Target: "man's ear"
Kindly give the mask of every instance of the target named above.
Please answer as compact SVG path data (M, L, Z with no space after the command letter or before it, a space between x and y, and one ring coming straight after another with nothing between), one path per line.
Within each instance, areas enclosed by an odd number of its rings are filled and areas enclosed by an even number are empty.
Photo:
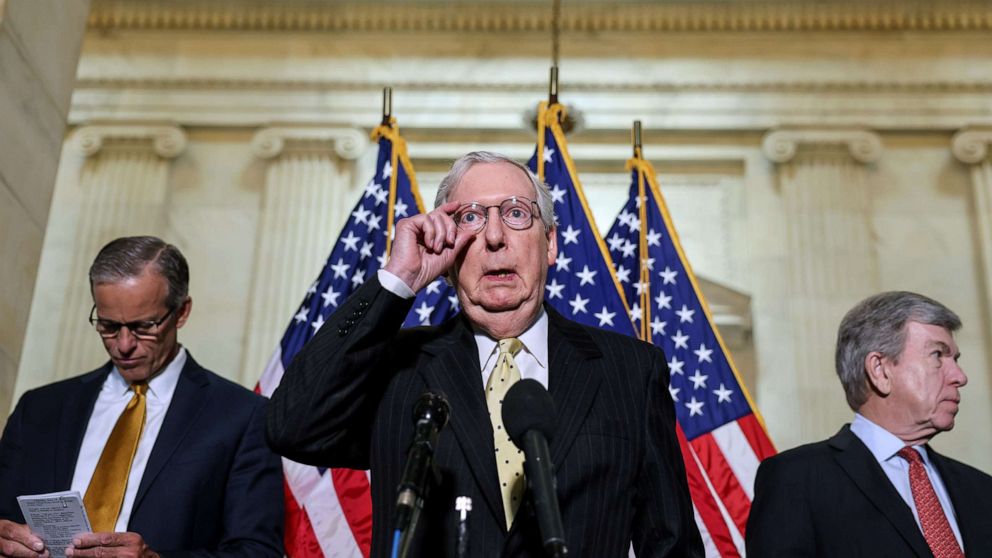
M553 266L556 260L558 251L557 250L557 226L553 225L547 234L548 236L548 250L547 259L549 267Z
M864 366L866 375L870 384L876 392L883 396L887 396L891 392L892 386L892 373L889 359L877 351L872 351L865 357Z
M177 315L176 327L180 328L184 326L188 318L191 311L192 305L192 298L188 296L176 311Z

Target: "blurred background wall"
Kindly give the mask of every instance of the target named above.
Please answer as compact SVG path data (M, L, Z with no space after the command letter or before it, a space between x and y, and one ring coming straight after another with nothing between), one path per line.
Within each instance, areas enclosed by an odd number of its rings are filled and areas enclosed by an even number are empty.
M472 149L498 150L526 160L534 148L533 112L547 92L552 46L550 1L92 0L92 5L8 0L6 12L33 5L31 19L0 22L0 64L8 64L8 36L48 33L57 44L31 58L28 47L15 50L38 75L33 86L3 70L0 88L25 88L17 99L0 94L0 178L4 179L2 298L4 305L0 412L27 389L97 367L106 357L85 319L91 305L85 271L100 245L123 234L157 234L181 247L191 264L194 313L179 337L202 364L252 387L371 173L376 149L366 135L381 119L381 88L393 86L393 108L427 202L451 160ZM926 293L958 311L966 326L957 336L968 377L956 430L935 439L937 448L992 472L992 398L989 300L992 295L992 170L987 148L992 139L992 9L987 2L668 0L654 2L571 0L561 6L559 97L578 120L569 145L600 229L607 230L627 196L631 122L643 121L645 157L653 162L690 259L778 449L827 437L852 418L833 370L833 346L840 317L858 300L879 290L904 289ZM49 120L25 117L36 104L45 105ZM86 20L74 90L71 77ZM40 136L31 129L51 120Z

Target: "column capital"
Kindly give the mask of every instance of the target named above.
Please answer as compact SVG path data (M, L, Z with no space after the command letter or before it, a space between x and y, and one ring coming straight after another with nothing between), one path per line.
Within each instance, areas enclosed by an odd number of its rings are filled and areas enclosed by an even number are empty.
M290 146L298 148L312 148L330 143L330 146L337 155L344 159L354 160L361 156L367 148L369 143L368 135L359 129L353 128L319 127L301 126L276 126L264 128L257 132L251 142L253 153L259 158L273 158L280 155Z
M853 158L860 163L872 163L878 161L883 151L883 145L878 133L859 128L782 128L767 132L762 141L762 153L770 160L776 163L787 163L795 157L801 145L817 145L845 146Z
M988 155L989 144L992 143L992 127L973 127L963 129L957 132L952 139L952 152L957 159L963 163L970 164L976 164L985 160Z
M160 157L168 159L175 158L185 150L188 142L185 132L177 126L173 125L136 124L123 123L119 124L101 124L85 125L77 129L73 135L73 141L77 149L86 157L92 157L96 155L109 143L140 146L145 144Z

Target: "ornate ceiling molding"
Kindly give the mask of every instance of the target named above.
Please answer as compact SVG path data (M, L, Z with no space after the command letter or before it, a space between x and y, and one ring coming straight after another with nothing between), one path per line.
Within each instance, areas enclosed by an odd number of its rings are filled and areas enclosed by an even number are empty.
M846 146L851 156L860 163L872 163L877 161L881 156L883 149L881 138L876 133L861 129L783 129L772 131L766 134L762 142L762 152L770 160L776 163L786 163L792 160L798 152L801 145L837 145Z
M188 143L186 135L181 128L172 125L124 124L114 124L110 125L85 125L77 129L72 136L74 144L84 157L93 157L110 144L132 148L137 147L150 149L160 157L168 159L175 158L184 151Z
M467 92L478 91L514 93L519 92L532 92L545 93L547 82L492 82L392 81L388 83L333 80L261 79L198 77L79 77L75 89L206 90L286 91L357 91L378 90L387 85L398 91L418 91L431 92L442 91ZM647 83L590 81L567 81L562 84L563 91L587 93L752 92L829 93L992 93L992 81L809 81L776 81L698 82L662 81Z
M961 131L955 134L952 140L952 151L955 157L960 161L967 164L976 164L985 161L988 156L989 146L992 142L992 128L970 128Z
M319 128L299 126L282 126L265 128L256 133L251 142L253 153L259 158L273 158L278 156L288 149L312 149L316 147L325 147L329 144L337 155L344 159L353 160L361 156L365 151L369 143L368 135L360 130L352 128Z
M278 2L253 0L205 2L201 0L93 0L88 26L95 29L209 29L259 31L460 32L550 32L552 12L546 1L526 0L483 2L477 0L412 2L399 0L316 2L309 0L285 0ZM743 2L730 0L652 2L590 0L570 2L562 12L561 28L563 32L660 32L683 31L699 32L838 31L987 31L992 29L992 4L975 0L877 0L855 1L772 0Z

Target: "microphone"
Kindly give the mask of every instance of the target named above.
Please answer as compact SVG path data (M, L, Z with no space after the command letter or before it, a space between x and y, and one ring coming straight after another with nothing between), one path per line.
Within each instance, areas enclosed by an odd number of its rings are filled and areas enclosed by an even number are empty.
M507 392L502 405L502 418L508 435L517 447L523 450L525 455L524 470L537 516L543 544L546 551L552 558L565 557L567 549L551 463L548 442L556 426L556 412L550 394L537 380L524 379L515 383Z
M397 489L398 493L396 504L396 530L411 533L415 530L417 518L427 492L429 476L434 471L433 458L439 433L447 423L450 413L450 407L444 395L438 392L425 391L414 404L413 413L414 433L412 442L408 450L405 468Z

